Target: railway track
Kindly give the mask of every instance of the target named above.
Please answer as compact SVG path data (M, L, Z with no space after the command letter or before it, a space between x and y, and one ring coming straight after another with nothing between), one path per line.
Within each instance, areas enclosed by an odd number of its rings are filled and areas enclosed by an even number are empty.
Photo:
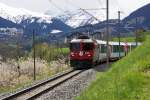
M46 92L51 90L57 86L58 86L63 83L79 74L85 71L86 70L70 70L62 74L57 75L54 77L40 83L35 85L23 90L17 92L17 93L9 95L9 96L2 98L0 100L31 100L43 94L43 93L47 93Z

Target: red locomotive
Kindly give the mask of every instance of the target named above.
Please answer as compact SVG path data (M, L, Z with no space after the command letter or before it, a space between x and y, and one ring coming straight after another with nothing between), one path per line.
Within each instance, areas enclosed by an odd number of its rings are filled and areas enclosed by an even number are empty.
M81 36L77 39L73 39L70 44L70 62L71 66L78 68L77 67L83 68L81 67L85 68L86 65L86 68L89 67L93 66L96 62L98 56L97 52L98 48L97 50L98 44L97 46L97 41L93 40L86 36Z

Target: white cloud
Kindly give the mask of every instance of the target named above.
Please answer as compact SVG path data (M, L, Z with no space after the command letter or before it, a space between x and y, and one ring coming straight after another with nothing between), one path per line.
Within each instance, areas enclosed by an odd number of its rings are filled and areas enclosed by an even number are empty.
M26 8L26 9L34 11L43 13L47 10L50 10L54 13L58 13L62 12L61 10L79 9L79 7L84 8L104 8L106 0L52 0L53 2L53 4L49 3L49 0L0 0L0 2L2 2L10 6L22 8ZM150 1L148 0L110 0L110 18L117 18L117 11L121 9L124 13L123 15L122 13L122 17L124 17L128 15L133 11L149 3L150 3ZM100 10L102 16L104 16L105 15L105 11Z

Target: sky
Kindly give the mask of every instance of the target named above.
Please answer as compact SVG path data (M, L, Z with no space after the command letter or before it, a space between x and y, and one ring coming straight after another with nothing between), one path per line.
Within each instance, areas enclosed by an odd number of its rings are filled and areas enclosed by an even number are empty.
M49 14L58 14L64 12L66 10L72 11L73 10L81 8L86 9L100 9L98 10L87 10L92 13L93 12L99 12L100 14L100 16L105 16L105 14L106 10L102 8L106 8L105 4L106 2L106 0L0 0L0 2L6 4L6 5L18 8L23 8L36 12L45 13L46 11L50 11L51 13ZM149 3L150 3L150 0L110 0L110 18L117 18L117 12L118 10L122 11L122 13L121 17L123 18L125 17L135 10Z

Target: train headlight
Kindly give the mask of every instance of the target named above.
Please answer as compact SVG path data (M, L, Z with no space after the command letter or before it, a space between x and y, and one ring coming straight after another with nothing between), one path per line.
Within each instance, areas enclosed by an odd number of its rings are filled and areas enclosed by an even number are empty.
M71 56L75 56L73 52L71 52Z
M90 53L89 55L88 53L88 57L91 57Z
M70 56L74 56L76 55L72 55Z
M80 51L79 56L83 56L83 51Z

